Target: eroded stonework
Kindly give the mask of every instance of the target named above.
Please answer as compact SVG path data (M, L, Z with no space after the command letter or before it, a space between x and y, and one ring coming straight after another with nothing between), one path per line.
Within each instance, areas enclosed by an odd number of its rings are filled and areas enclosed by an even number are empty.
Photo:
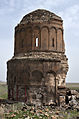
M62 19L53 13L50 12L45 10L44 10L39 9L35 11L24 16L20 23L15 28L15 42L14 55L12 59L8 61L7 66L8 71L7 72L8 95L8 98L11 100L25 101L26 103L39 104L39 105L43 104L47 105L53 102L59 103L59 98L61 94L61 90L65 90L65 79L67 74L68 68L67 58L65 54L65 49L63 37L63 23Z

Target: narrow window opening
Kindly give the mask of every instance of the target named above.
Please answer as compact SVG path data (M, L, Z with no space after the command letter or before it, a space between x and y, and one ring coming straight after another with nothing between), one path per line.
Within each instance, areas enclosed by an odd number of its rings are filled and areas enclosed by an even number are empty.
M54 37L52 40L52 47L54 47Z
M36 45L35 43L36 47L38 47L38 44L39 40L37 36L36 41Z

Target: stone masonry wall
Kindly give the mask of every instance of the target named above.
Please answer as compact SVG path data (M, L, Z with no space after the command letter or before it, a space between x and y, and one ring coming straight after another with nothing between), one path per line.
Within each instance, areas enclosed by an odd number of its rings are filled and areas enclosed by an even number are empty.
M7 75L8 95L8 99L13 100L20 101L24 101L27 103L33 104L37 104L41 105L43 104L48 105L54 102L58 103L60 98L61 93L59 92L62 92L61 88L65 91L63 95L65 95L66 91L65 90L65 79L67 74L68 68L68 64L67 60L68 60L65 54L65 46L63 36L63 21L60 17L55 14L51 12L46 10L38 9L24 16L20 23L15 27L15 32L14 51L14 55L12 58L12 59L7 62Z
M66 56L59 53L59 56L58 53L47 53L43 52L40 57L40 53L39 52L35 54L34 52L26 54L28 55L20 58L20 56L14 58L8 62L8 72L9 72L7 80L8 80L9 96L10 99L12 99L16 100L29 102L34 104L36 101L36 100L40 102L41 103L49 103L52 101L50 100L55 101L55 96L59 86L64 86L65 88L65 80L68 68L67 61L67 60ZM34 53L34 55L32 54ZM59 58L56 58L57 57Z

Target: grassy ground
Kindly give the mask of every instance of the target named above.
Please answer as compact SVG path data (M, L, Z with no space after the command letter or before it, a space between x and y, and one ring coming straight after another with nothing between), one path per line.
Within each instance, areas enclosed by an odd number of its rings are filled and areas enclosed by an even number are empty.
M0 99L6 99L7 97L7 87L6 83L2 82L0 82Z
M48 108L47 110L38 110L38 112L34 112L36 111L32 109L20 110L22 109L18 110L13 111L13 110L6 114L5 115L5 119L52 119L52 115L53 117L55 113L56 116L55 111L55 109L51 114L51 109ZM76 110L69 110L65 111L61 110L59 113L59 115L62 115L62 118L63 119L77 119L77 116L79 116L79 112ZM7 97L7 87L6 83L4 83L0 82L0 99L6 99ZM79 83L67 83L67 87L73 89L77 89L75 90L79 91ZM61 119L61 117L59 118L57 119ZM19 107L16 105L15 105L15 106Z
M67 83L66 86L71 89L76 90L79 92L79 83Z
M54 109L54 111L51 107L47 106L46 107L39 109L40 108L35 109L32 105L32 108L31 106L26 109L22 110L22 108L18 110L11 111L7 114L5 114L5 119L79 119L79 111L75 110L66 110L60 109L58 112L58 109Z

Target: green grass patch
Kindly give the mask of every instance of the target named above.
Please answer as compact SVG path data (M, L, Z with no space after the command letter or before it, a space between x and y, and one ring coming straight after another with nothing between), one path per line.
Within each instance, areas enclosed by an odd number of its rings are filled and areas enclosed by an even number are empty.
M45 113L43 112L44 113L39 113L39 115L36 113L32 113L31 111L27 110L25 111L18 111L18 113L16 112L10 112L10 114L6 115L5 113L5 119L19 119L17 118L22 119L24 119L28 117L30 118L28 119L33 119L31 118L36 119L51 119L52 116L49 114L49 111L48 113L47 111L48 115L49 116L45 115L46 111ZM78 110L68 110L64 112L62 111L63 112L59 112L63 115L63 119L72 119L70 118L75 119L76 119L79 114L79 112L76 111ZM58 119L60 119L59 117ZM52 113L52 115L53 115L53 114Z
M8 94L7 89L7 84L5 83L0 83L0 98L2 99L6 99Z

